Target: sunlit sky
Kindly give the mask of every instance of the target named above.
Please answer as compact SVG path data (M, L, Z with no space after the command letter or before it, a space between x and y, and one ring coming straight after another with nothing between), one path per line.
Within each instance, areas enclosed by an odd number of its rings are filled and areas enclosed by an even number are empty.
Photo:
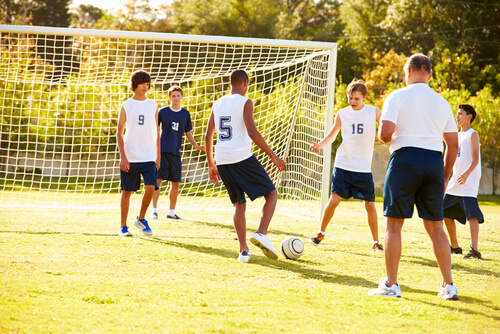
M127 2L127 0L73 0L70 8L77 7L82 4L88 5L92 5L100 8L109 10L118 9L122 6L122 4ZM163 4L168 4L172 2L171 0L149 0L149 4L152 6L157 6Z

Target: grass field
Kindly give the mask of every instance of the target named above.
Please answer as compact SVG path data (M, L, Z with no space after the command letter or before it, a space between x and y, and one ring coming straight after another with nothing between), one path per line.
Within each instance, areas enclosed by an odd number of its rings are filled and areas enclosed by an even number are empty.
M133 238L117 237L119 222L119 211L79 211L0 207L0 332L11 333L166 332L173 333L251 333L300 332L307 333L342 332L365 333L371 332L450 333L500 333L500 205L486 205L482 207L487 221L480 229L480 248L485 260L464 260L461 256L453 255L453 273L460 297L460 301L445 301L435 296L441 280L429 240L419 219L408 220L403 231L403 252L399 277L403 298L397 299L367 296L368 290L375 288L385 272L383 256L373 255L363 203L354 201L341 204L322 244L317 249L306 241L318 229L318 223L275 215L269 234L276 248L287 235L299 236L305 242L305 254L298 260L269 260L251 244L251 264L236 262L238 247L230 214L217 215L212 212L177 212L186 219L182 221L151 221L154 237L143 237L132 226ZM460 225L458 229L460 245L467 250L469 243L469 228ZM249 214L248 236L257 228L258 214ZM383 231L381 204L377 202L381 235Z

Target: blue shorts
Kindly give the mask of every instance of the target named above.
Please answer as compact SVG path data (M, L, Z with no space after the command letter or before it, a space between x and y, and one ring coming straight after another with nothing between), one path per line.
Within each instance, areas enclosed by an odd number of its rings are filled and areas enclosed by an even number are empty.
M136 191L140 189L141 179L141 173L143 177L145 185L155 185L155 190L159 189L157 181L157 170L155 162L145 162L143 163L130 163L130 168L129 172L120 171L121 185L121 189L125 191Z
M384 188L383 197L384 216L396 218L411 218L413 214L415 204L420 218L433 221L441 221L443 217L444 170L443 157L442 159L441 152L412 147L404 147L392 153L388 164Z
M363 173L350 171L335 167L332 176L332 194L335 193L341 197L347 199L352 197L366 201L373 202L375 201L375 194L372 173Z
M220 177L229 193L230 199L233 204L237 202L241 204L245 203L245 192L252 201L259 197L267 194L276 189L266 171L254 155L238 163L223 165L218 165L217 167Z
M172 153L168 152L161 152L161 161L160 168L158 171L158 178L161 179L170 181L175 182L180 182L181 180L182 166L181 157Z
M477 218L479 223L484 223L484 218L478 204L477 198L473 197L461 197L448 194L445 194L443 202L444 213L444 217L447 218L454 219L465 225L467 220L469 220L472 218Z

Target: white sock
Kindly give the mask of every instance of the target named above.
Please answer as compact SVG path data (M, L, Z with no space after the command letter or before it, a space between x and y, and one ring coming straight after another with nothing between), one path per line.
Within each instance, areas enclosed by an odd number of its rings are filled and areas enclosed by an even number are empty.
M378 241L372 241L372 246L379 243Z
M321 234L324 236L326 235L325 232L321 231L317 232Z
M175 209L173 210L169 210L168 215L173 216L175 215Z
M153 213L159 214L158 213L158 208L153 208Z

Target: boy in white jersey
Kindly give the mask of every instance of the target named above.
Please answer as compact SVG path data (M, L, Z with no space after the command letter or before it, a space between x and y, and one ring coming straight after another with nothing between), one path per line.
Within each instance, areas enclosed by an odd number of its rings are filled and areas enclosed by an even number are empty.
M145 190L139 215L137 217L134 225L141 230L144 235L153 235L145 216L146 212L153 196L154 191L158 189L157 178L157 171L160 166L160 139L158 133L158 107L157 103L147 98L146 94L150 88L150 75L143 71L135 71L131 77L130 88L134 93L133 97L123 103L120 111L118 123L117 140L120 156L120 166L122 194L121 199L121 223L120 236L132 236L127 226L127 219L131 195L140 188L141 174L144 178ZM125 137L123 134L126 127Z
M258 231L251 236L251 242L260 248L267 257L277 259L278 255L267 235L267 231L277 203L277 190L263 167L252 153L251 146L252 141L269 156L280 172L285 169L285 162L272 151L256 128L253 117L253 102L244 96L248 89L249 79L247 73L242 70L236 70L231 73L230 78L231 93L218 100L213 106L206 133L205 143L210 180L217 185L222 180L228 192L235 209L233 220L240 247L238 261L243 262L249 262L250 254L246 239L246 222L245 213L246 207L245 192L252 201L261 196L266 198ZM215 163L213 155L213 134L217 133L217 143L215 147Z
M347 87L347 95L350 106L342 109L337 113L333 127L327 136L318 143L312 142L311 148L317 152L334 141L340 130L342 135L342 143L337 150L332 178L332 195L324 209L318 233L310 238L310 243L316 246L324 239L326 228L333 216L336 208L340 204L341 198L347 199L353 197L364 201L368 217L368 223L372 237L372 248L374 252L383 252L383 247L378 241L378 222L376 208L374 203L375 199L374 186L371 167L376 130L376 126L382 114L376 107L363 104L367 96L367 89L363 81L354 79Z
M476 112L472 106L465 104L460 104L456 117L457 125L462 129L459 133L459 148L457 158L453 167L452 176L448 183L443 203L444 211L444 219L450 239L451 247L451 252L457 254L462 254L462 250L458 245L455 222L455 219L464 224L469 221L471 237L471 250L463 258L481 258L481 254L478 250L478 244L479 224L484 223L484 218L478 204L477 197L481 173L481 162L479 137L477 132L471 128L471 124L474 120L476 116Z

